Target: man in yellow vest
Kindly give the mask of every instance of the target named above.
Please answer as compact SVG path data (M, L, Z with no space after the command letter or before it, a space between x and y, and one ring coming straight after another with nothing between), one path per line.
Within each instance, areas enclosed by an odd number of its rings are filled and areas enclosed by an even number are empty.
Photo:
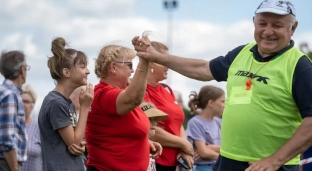
M135 37L132 42L138 52L137 56L163 65L190 78L203 81L209 81L214 79L218 81L227 81L227 99L222 121L221 146L220 155L214 167L214 171L297 171L299 167L299 154L312 145L312 96L312 65L307 56L297 49L291 39L298 25L294 6L290 1L264 0L255 11L254 22L255 29L254 33L255 43L250 43L235 48L225 56L221 56L209 61L179 57L170 55L161 54L151 47L149 42ZM191 159L185 158L190 163Z

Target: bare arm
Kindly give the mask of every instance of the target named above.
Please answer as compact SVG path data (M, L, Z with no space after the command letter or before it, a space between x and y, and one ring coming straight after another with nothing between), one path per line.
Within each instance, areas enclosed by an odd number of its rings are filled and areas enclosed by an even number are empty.
M215 160L218 158L219 154L219 153L216 152L207 146L206 145L203 141L197 140L194 141L194 142L197 149L197 151L200 157L204 159L208 159Z
M189 146L186 148L181 148L181 149L177 157L179 157L179 156L183 154L181 153L186 153L182 155L185 156L183 157L189 156L188 158L193 161L193 154L194 150L192 145L187 139L185 131L183 125L181 125L180 133L180 137L185 140L186 140L187 143L185 143ZM190 165L194 165L189 163L191 161L189 161L188 162Z
M180 131L180 137L186 140L187 140L187 139L184 127L183 126L182 124Z
M157 51L151 46L150 47L150 42L142 39L136 39L139 37L135 37L132 41L135 48L138 51L137 56L141 57L149 61L158 63L163 65L183 75L193 79L204 81L209 81L213 79L213 77L210 70L209 63L208 61L198 59L184 58L176 56L164 54L160 53ZM141 44L145 45L146 46L141 46Z
M181 150L185 153L192 156L193 154L193 148L192 144L185 139L178 136L176 136L168 132L161 128L157 127L156 128L156 129L154 137L152 139L153 141L158 142L163 146L167 147L176 148Z
M208 148L218 153L220 153L220 145L210 144L206 146L208 147Z
M158 142L163 146L174 148L182 148L184 145L184 141L187 141L182 138L174 135L170 133L169 133L163 129L158 127L156 127L155 134L152 138L153 141Z
M81 90L79 98L80 108L80 117L77 124L76 128L74 129L70 123L68 126L68 122L63 123L59 124L58 122L61 118L58 117L65 117L66 119L66 115L62 114L62 112L66 111L66 107L64 110L64 107L60 107L60 109L56 108L53 110L57 110L51 114L53 115L49 117L52 117L51 122L55 130L57 128L60 135L69 148L72 144L76 144L78 147L82 141L84 137L86 125L87 118L94 95L93 85L92 84L88 84L85 90ZM66 127L62 127L62 126L66 124ZM57 117L59 118L54 118Z
M294 134L285 145L284 145L277 151L271 156L278 164L278 165L282 165L297 155L304 152L306 149L312 145L312 133L311 129L312 125L312 117L306 117L298 128L296 132Z
M205 81L209 81L214 79L211 73L209 65L209 61L198 59L184 58L171 55L164 55L163 57L155 59L155 62L163 65L187 77L198 80Z
M58 129L58 131L60 135L68 147L72 145L73 144L80 146L80 144L83 140L85 131L87 118L90 108L88 107L81 106L80 109L80 116L77 125L75 129L73 129L72 125L67 126L63 128Z
M140 59L137 69L129 86L128 86L126 90L122 91L118 96L116 102L118 115L124 115L128 113L134 109L136 107L140 105L143 100L144 95L146 91L147 78L148 68L148 61L144 60L145 59Z
M7 152L3 152L5 157L6 162L8 163L9 167L12 171L18 171L18 166L19 168L16 156L16 151L13 149Z

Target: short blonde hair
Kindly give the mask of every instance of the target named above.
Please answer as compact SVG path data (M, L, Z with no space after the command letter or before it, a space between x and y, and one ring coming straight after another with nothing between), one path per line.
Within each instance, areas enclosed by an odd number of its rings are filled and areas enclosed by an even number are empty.
M29 84L24 85L26 84L24 84L22 87L23 93L25 94L29 94L31 97L34 103L36 103L37 97L36 93L34 91Z
M95 74L96 74L98 78L103 78L107 77L108 73L109 66L110 64L118 59L120 60L124 60L125 59L120 59L122 54L124 54L124 53L129 56L129 58L133 59L134 58L136 54L135 51L129 48L117 45L107 45L109 46L104 46L101 50L96 60L95 61Z

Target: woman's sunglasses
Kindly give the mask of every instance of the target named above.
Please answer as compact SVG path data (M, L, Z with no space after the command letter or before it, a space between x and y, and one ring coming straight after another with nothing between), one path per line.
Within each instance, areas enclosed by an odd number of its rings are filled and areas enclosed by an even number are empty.
M115 61L115 63L118 63L126 65L132 70L133 68L133 63L131 62L127 62Z

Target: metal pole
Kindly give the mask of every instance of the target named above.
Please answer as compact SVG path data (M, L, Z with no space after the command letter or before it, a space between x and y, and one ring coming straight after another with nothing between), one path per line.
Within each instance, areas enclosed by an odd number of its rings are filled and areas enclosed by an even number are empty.
M167 43L169 50L169 52L172 52L173 46L173 13L172 13L175 8L177 8L177 1L175 0L165 0L164 2L164 6L167 11L168 11L167 20ZM171 85L172 76L172 72L170 69L168 72L167 80L167 84L170 85Z
M168 17L167 21L168 19L167 28L167 42L169 49L169 53L171 52L172 54L173 50L173 45L172 47L173 41L172 39L173 35L173 16L172 11L168 11ZM168 85L173 86L171 85L172 77L173 77L172 74L173 74L171 70L168 70L167 83Z

